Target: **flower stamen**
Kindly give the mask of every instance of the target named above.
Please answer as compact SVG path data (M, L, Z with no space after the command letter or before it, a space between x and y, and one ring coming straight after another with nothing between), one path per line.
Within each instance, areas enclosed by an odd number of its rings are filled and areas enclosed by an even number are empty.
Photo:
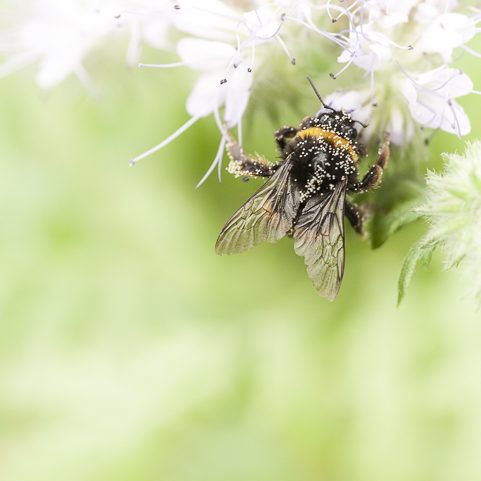
M140 160L146 157L151 155L164 147L170 143L178 137L194 124L194 123L198 121L200 117L196 116L193 116L173 133L159 144L153 147L145 152L134 158L129 161L129 165L132 166L136 165Z

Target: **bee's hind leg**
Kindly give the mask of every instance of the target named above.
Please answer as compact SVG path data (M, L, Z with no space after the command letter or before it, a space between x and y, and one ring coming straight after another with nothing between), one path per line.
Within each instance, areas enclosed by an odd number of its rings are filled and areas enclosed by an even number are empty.
M273 164L269 162L263 157L259 155L251 156L245 154L242 148L229 130L227 130L227 139L226 150L230 161L226 170L237 177L242 177L246 178L251 177L270 177L276 170L279 164Z
M354 230L360 235L364 237L365 234L364 229L364 223L365 217L362 208L357 205L346 199L345 205L345 209L344 213L349 221Z

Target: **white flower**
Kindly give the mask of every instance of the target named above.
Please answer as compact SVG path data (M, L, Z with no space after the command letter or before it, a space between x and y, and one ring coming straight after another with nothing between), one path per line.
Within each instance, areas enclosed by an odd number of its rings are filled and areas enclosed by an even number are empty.
M87 52L109 33L115 30L115 19L116 11L108 7L98 10L87 7L80 2L73 0L30 0L22 5L18 15L23 17L22 21L3 34L8 37L8 58L0 67L0 75L5 75L29 63L37 62L39 66L36 78L38 84L46 88L55 86L73 72L83 80L87 80L82 62Z
M414 129L413 122L410 116L405 114L407 107L405 102L400 102L392 101L388 103L375 106L371 103L371 93L368 88L363 90L356 90L338 91L326 97L326 103L336 109L340 109L349 113L352 118L368 126L359 131L366 141L372 137L379 139L380 135L383 131L389 132L391 142L398 145L405 143L407 139L411 139L414 134ZM377 109L382 109L383 118L387 119L384 123L378 118ZM356 124L359 130L360 126Z
M137 63L141 44L144 40L157 47L166 46L165 37L168 24L165 17L167 10L172 10L171 1L157 2L150 0L24 0L13 4L6 11L12 25L1 32L6 58L0 66L0 76L5 76L27 65L34 63L38 65L36 80L40 87L49 88L56 86L72 74L77 75L82 82L91 87L90 81L83 65L85 57L95 48L102 44L107 37L126 31L131 36L127 56L129 64Z
M386 29L388 29L400 24L408 23L410 12L414 6L419 3L419 0L406 0L402 1L382 0L371 0L367 2L368 6L368 12L370 16L370 22L377 21Z
M177 50L180 57L187 66L202 72L193 90L187 100L187 111L192 116L201 117L211 114L225 104L225 111L224 120L229 128L238 124L246 106L252 79L252 69L235 47L227 43L210 40L206 40L191 38L184 38L178 43Z
M473 89L473 85L469 77L459 70L444 67L439 69L425 72L413 78L405 79L403 87L403 93L408 102L410 111L414 119L422 125L431 128L440 128L445 131L461 136L470 132L470 122L462 107L452 99L470 93Z
M414 11L415 21L419 23L426 23L435 20L439 16L447 13L459 8L459 2L456 0L418 0L416 3L416 8Z
M427 25L415 47L422 52L430 54L440 54L445 62L451 62L453 50L465 44L475 36L476 30L475 22L467 16L457 13L446 13L433 18L431 22Z
M257 69L268 59L263 48L265 44L274 43L279 44L290 55L286 45L280 36L285 20L286 12L291 10L290 5L283 5L297 2L282 2L282 7L275 4L260 7L252 11L243 12L216 0L208 0L200 5L196 2L186 1L180 3L175 22L176 27L192 35L180 40L176 50L185 65L203 72L187 102L187 110L193 116L203 117L225 105L224 121L229 128L239 124L248 102L250 89ZM201 91L200 85L206 90Z
M127 62L129 66L138 66L142 50L143 43L145 43L157 49L166 50L171 49L171 43L169 39L169 35L172 29L172 24L174 9L171 0L125 0L118 1L119 17L118 25L130 34L130 39L127 51Z
M338 58L339 63L353 63L364 70L371 72L385 67L388 62L390 62L393 56L390 40L387 36L380 32L375 30L370 24L357 26L351 33L349 39L350 46L344 50Z
M236 33L241 19L242 11L231 7L228 3L217 0L205 0L201 2L194 0L179 0L177 9L173 21L177 29L194 37L213 39L221 41L234 42L236 37Z
M213 114L222 133L221 146L225 144L225 128L238 127L240 142L242 119L250 98L251 89L259 69L268 62L271 48L282 49L291 63L295 65L295 60L282 36L287 19L303 19L309 10L306 2L276 2L260 5L254 10L244 11L225 2L210 0L201 3L190 0L179 1L173 21L177 29L188 34L178 41L176 48L181 64L199 72L199 76L186 102L186 108L191 118L167 139L151 149L132 160L131 165L163 147L196 121L200 118ZM220 169L223 153L221 147L200 185L216 166ZM161 68L171 66L150 64L149 66Z
M361 132L365 140L389 130L393 143L401 145L413 140L418 127L440 129L462 136L470 130L469 119L455 99L475 91L469 77L452 66L455 51L459 48L478 56L467 44L478 32L479 13L474 8L463 10L456 0L352 0L317 2L306 0L260 0L253 2L230 0L28 0L12 3L17 11L15 27L2 33L6 60L0 67L0 77L30 63L38 64L37 81L43 87L55 86L71 74L76 74L85 84L91 85L83 64L87 55L107 38L119 32L130 38L127 50L127 63L133 65L138 64L143 43L177 53L179 60L168 64L139 64L159 68L184 67L195 71L196 77L186 101L188 120L164 141L132 160L132 164L168 144L201 118L213 115L222 137L219 145L225 144L225 128L236 128L242 144L242 120L261 72L272 68L272 53L277 50L285 53L286 64L297 65L290 46L297 45L300 63L313 52L321 52L326 63L337 59L341 66L333 79L350 70L349 82L340 89L328 96L328 101L352 113L355 118L370 125ZM222 151L221 146L209 170L221 167Z
M454 99L473 92L473 86L468 76L449 66L454 50L460 47L470 50L464 45L476 35L477 16L461 13L457 2L440 0L411 0L404 2L394 2L386 0L371 0L363 2L352 2L347 15L351 28L343 51L338 58L339 62L345 64L340 73L352 64L367 72L366 81L356 87L361 92L365 102L380 105L381 109L372 109L371 125L376 125L376 129L366 129L365 136L380 129L390 130L392 143L404 144L412 139L415 124L429 128L438 128L460 136L470 132L470 123L462 108ZM386 110L391 114L387 117Z

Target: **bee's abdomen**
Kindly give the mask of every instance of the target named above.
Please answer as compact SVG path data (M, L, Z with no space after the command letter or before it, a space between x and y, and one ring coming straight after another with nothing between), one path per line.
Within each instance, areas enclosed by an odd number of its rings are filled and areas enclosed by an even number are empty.
M344 181L349 177L357 172L357 168L350 155L346 149L340 148L327 141L324 137L318 138L310 136L298 137L293 143L292 156L293 166L292 173L294 181L301 193L301 200L305 201L313 195L323 195L333 190L338 183Z

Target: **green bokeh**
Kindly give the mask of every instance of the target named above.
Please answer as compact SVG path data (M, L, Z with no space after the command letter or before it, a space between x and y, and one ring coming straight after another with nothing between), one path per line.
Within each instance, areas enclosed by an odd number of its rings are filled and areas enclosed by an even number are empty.
M454 272L443 272L440 260L417 273L404 303L396 309L396 280L407 248L424 232L422 223L408 227L375 251L349 231L347 235L347 270L339 298L332 304L318 297L288 239L233 257L216 257L212 246L224 221L256 187L225 176L220 185L213 175L199 191L193 188L212 160L219 138L212 119L202 120L177 141L132 169L127 160L164 138L187 119L184 106L191 79L179 72L127 70L120 60L107 57L91 67L102 93L92 99L73 78L47 94L34 87L31 70L2 81L0 88L1 235L0 246L0 481L473 481L481 479L481 317L473 301L465 298L463 280ZM246 141L251 150L273 153L272 131L275 126L259 115ZM462 150L462 142L441 132L433 139L431 167L443 150ZM478 96L464 103L473 122L473 138L481 136ZM481 74L472 60L469 72L480 86Z

